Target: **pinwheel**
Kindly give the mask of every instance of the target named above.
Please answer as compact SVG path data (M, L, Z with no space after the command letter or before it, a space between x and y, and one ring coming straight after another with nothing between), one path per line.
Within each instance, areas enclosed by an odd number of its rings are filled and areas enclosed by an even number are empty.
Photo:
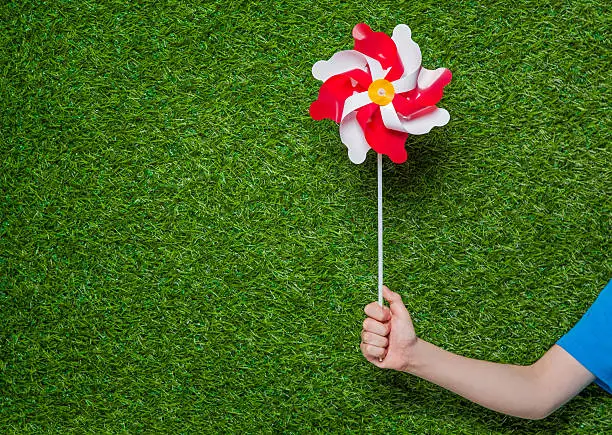
M430 70L421 67L422 58L419 46L412 40L410 28L404 24L396 26L391 37L381 32L374 32L367 24L361 23L353 27L354 49L335 53L329 60L316 62L312 69L313 76L322 82L317 99L310 105L310 115L315 120L329 119L339 124L341 142L347 146L349 159L356 164L364 162L368 151L372 148L377 154L378 201L378 300L382 306L383 264L382 181L382 156L386 155L395 163L404 163L408 156L404 145L409 134L418 135L428 133L433 127L446 125L450 118L449 112L436 106L442 96L444 87L452 80L451 72L445 68Z

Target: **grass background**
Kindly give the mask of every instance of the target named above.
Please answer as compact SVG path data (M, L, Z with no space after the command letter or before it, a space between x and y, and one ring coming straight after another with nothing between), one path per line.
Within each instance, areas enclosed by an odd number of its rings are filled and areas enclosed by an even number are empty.
M384 166L386 283L404 296L421 337L466 356L523 364L532 363L579 319L612 275L610 256L610 8L602 1L400 1L311 3L305 0L252 2L2 1L0 16L1 171L0 176L0 433L237 432L572 433L602 433L612 430L612 397L593 385L545 421L529 422L493 413L414 377L378 370L362 359L358 347L363 305L376 298L376 174L373 154L364 165L351 165L333 122L312 122L307 111L320 86L310 75L311 64L352 46L351 29L360 20L390 34L396 23L409 23L422 50L424 67L449 67L455 76L440 105L452 113L449 126L408 139L409 163Z

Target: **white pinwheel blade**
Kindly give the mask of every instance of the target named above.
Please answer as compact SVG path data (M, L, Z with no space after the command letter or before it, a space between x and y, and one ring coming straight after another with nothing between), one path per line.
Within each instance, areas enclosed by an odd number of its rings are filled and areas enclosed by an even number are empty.
M415 87L421 66L422 58L421 52L419 46L411 38L411 30L406 24L400 24L393 29L392 40L395 42L404 70L401 78L392 83L397 94L412 90Z
M357 120L357 112L350 112L341 122L339 127L341 140L348 148L348 154L351 161L356 164L363 163L370 148L370 147L365 138L365 136L360 124Z
M418 135L425 134L431 131L432 127L438 127L446 125L450 119L450 115L448 111L437 107L435 110L424 115L413 118L406 118L400 117L404 131L411 134Z
M355 93L351 96L346 99L344 105L343 111L341 119L343 119L347 116L352 112L371 103L372 102L367 92L362 92L360 93Z
M324 82L332 76L347 72L356 69L367 70L368 63L366 59L366 56L354 50L346 50L335 53L328 61L322 60L315 63L312 68L312 74L315 78Z

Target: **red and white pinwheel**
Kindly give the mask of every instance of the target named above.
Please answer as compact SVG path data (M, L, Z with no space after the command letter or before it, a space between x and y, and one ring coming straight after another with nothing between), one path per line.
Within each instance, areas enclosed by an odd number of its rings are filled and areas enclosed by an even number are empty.
M339 51L327 61L319 61L312 67L312 75L323 82L318 97L310 106L310 115L314 120L330 119L340 124L340 138L347 147L350 160L354 163L363 163L370 148L380 154L386 154L394 163L404 163L407 158L405 142L409 134L426 134L434 127L446 125L451 117L446 110L436 107L443 94L443 88L452 80L451 72L445 68L430 70L421 67L421 54L419 46L411 39L411 30L405 23L396 26L391 37L384 33L372 31L368 25L361 23L353 28L354 50Z
M367 24L361 23L353 27L354 49L336 53L327 61L316 62L312 69L313 76L323 82L317 100L310 105L310 115L314 120L330 119L340 124L340 138L347 147L350 160L354 163L363 163L370 148L377 152L378 206L378 301L382 306L383 267L382 155L387 155L395 164L407 161L405 142L409 134L426 134L434 127L446 125L451 117L447 111L436 106L443 94L443 88L452 80L451 72L445 68L430 70L421 67L421 54L419 46L412 40L410 27L403 24L396 26L391 37L381 32L374 32Z

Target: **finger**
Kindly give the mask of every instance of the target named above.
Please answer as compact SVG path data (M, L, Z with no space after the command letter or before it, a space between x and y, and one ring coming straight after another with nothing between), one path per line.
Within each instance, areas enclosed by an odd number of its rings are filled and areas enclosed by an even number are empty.
M372 359L376 360L383 359L387 352L387 349L375 346L369 344L361 343L360 347L364 356L368 359Z
M363 343L360 343L360 348L363 355L367 360L373 364L377 365L380 363L378 357L374 357L368 354L366 348L367 345Z
M371 333L372 332L362 331L362 341L364 344L368 344L383 348L388 347L389 341L386 337Z
M368 304L364 309L365 314L374 319L381 322L385 322L391 319L391 314L389 308L384 306L379 305L377 302L373 302Z
M364 320L363 325L363 330L369 332L376 334L380 336L386 336L390 333L389 323L382 323L368 317Z
M409 313L404 304L400 295L392 291L387 287L383 285L383 295L385 299L389 302L389 308L392 315L402 317L410 317Z

